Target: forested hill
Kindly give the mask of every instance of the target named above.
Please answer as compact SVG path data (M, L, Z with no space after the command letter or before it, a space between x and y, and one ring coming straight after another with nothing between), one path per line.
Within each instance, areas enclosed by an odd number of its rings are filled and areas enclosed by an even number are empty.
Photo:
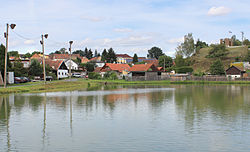
M198 52L191 57L191 60L194 71L197 71L208 72L211 64L217 59L215 58L208 58L206 57L211 49L211 47L206 47L208 48L203 48L198 51L200 52ZM247 46L243 47L244 46L240 46L238 47L227 47L228 53L227 55L221 58L221 60L223 63L225 69L229 67L231 65L229 64L233 62L238 58L240 58L241 59L245 57L248 51L248 47Z

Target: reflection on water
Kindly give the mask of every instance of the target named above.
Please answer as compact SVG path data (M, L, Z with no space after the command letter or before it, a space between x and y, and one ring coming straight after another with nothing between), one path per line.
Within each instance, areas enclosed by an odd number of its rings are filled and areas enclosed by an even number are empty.
M7 96L0 96L0 151L102 151L106 152L111 151L178 151L249 151L250 131L250 91L248 86L224 85L201 86L187 85L172 85L167 87L157 86L108 86L95 88L91 88L87 91L77 91L53 93L29 94L20 94Z

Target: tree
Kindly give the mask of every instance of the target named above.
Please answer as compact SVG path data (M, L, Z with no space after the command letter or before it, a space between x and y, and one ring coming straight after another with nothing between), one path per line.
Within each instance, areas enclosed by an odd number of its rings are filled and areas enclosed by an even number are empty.
M107 58L107 52L105 48L102 53L101 60L105 62L106 62Z
M15 57L19 57L19 55L18 51L12 51L8 52L8 55L11 56Z
M2 43L0 46L0 71L2 75L2 78L4 78L4 77L3 74L4 76L5 61L5 47ZM9 59L9 55L7 55L7 71L11 71L11 64Z
M66 52L66 48L62 48L57 52L60 52L60 54L67 54L69 52Z
M113 49L111 47L108 51L106 58L106 62L108 63L112 63L116 62L116 55Z
M195 52L198 52L201 48L205 48L209 46L208 45L206 42L203 42L198 39L195 45Z
M87 55L85 56L89 59L91 59L93 56L93 52L92 54L91 48L88 52L87 50Z
M154 58L159 59L160 56L164 55L163 51L158 47L153 47L149 50L148 51L148 55L146 55L150 58Z
M212 44L211 47L213 47L209 50L209 54L205 57L210 58L219 58L224 57L228 54L228 50L227 50L225 45L223 44Z
M135 53L133 57L133 63L137 63L138 61L138 57L136 53Z
M195 49L194 40L192 34L193 33L188 33L188 34L184 36L184 43L181 44L182 47L180 48L182 49L181 52L183 56L189 57L194 53Z
M250 41L247 39L246 38L243 42L243 45L250 45Z
M93 72L95 67L95 64L93 63L88 62L88 64L87 62L85 66L87 71L89 72Z
M42 71L42 67L38 61L39 60L34 59L32 61L31 59L31 64L28 70L28 74L31 76L40 76L41 75L43 70Z
M12 68L14 72L14 76L17 77L23 76L27 76L27 69L24 68L23 63L19 60L18 60L13 63L13 67Z
M29 53L24 54L23 58L29 58L33 56L28 52Z
M96 51L95 49L94 57L97 57L98 55L97 49Z
M182 55L178 54L176 54L175 61L175 66L178 67L186 66L185 61L185 60Z
M84 55L85 57L85 55L84 51L80 50L77 50L72 53L73 54L78 54L83 57Z
M224 75L225 73L224 67L220 59L217 59L217 60L213 62L213 63L210 67L210 71L212 75Z
M248 52L244 59L244 61L249 62L250 62L250 51L248 49Z
M242 42L241 44L241 41L236 38L236 35L234 35L231 37L233 44L233 46L241 46Z
M42 54L42 52L37 51L33 51L31 55L32 56L36 54Z
M159 65L165 69L165 68L169 68L169 67L173 66L173 61L171 57L170 56L162 55L164 56L160 56L159 59Z

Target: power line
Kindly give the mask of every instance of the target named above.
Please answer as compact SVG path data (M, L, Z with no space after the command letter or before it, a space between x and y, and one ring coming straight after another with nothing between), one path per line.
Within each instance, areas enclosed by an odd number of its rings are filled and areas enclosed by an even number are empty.
M38 37L30 38L26 38L28 37L23 36L20 34L12 30L13 34L14 33L19 37L26 40L35 40L40 38L40 36Z

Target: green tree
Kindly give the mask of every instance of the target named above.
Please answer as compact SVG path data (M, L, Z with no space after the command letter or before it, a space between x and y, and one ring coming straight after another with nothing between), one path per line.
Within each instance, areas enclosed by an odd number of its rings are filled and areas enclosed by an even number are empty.
M97 49L96 51L95 49L94 56L95 57L99 56L98 55Z
M101 60L105 62L106 62L107 58L107 52L105 48L102 53Z
M192 34L193 33L188 33L188 34L184 36L184 43L181 44L182 47L181 48L182 50L181 51L183 56L189 57L194 53L195 49L194 40Z
M224 57L228 54L228 50L227 50L225 45L223 44L213 44L212 43L211 48L209 51L209 54L205 57L210 58L219 58Z
M164 68L168 68L172 66L173 66L173 61L171 57L170 56L162 55L164 56L160 56L159 59L159 65ZM165 64L165 67L164 66Z
M22 57L26 58L29 58L33 56L28 52L29 53L24 54L24 56Z
M244 61L249 62L250 62L250 51L248 49L248 53L246 55L244 59Z
M241 46L242 45L241 41L236 38L236 35L234 35L231 37L233 44L233 46Z
M162 52L161 48L157 47L152 47L149 51L148 49L148 53L147 57L152 58L160 59L159 58L160 56L164 55L163 50Z
M41 75L43 70L42 71L42 67L38 61L39 60L34 59L32 61L31 59L31 64L28 70L28 74L31 76L40 76Z
M23 76L27 76L27 70L28 69L24 68L23 63L19 60L18 60L14 62L13 65L12 69L14 73L14 76L17 77Z
M223 64L220 59L217 59L217 60L213 62L213 63L210 67L210 71L212 75L224 75L225 73L224 67Z
M203 42L198 39L195 45L195 52L198 52L200 49L208 47L208 44L205 42Z
M3 76L4 74L5 60L5 47L2 43L0 46L0 71L2 75L2 79L3 78L5 77ZM9 59L9 55L7 55L7 71L11 71L11 63Z
M246 38L243 42L243 45L250 45L250 41L247 39Z
M19 57L19 55L18 51L12 51L8 52L8 55L11 56L15 57Z
M138 57L136 53L135 53L133 57L133 61L131 62L136 63L138 62Z
M85 55L84 51L80 50L75 50L77 51L72 52L72 54L78 54L83 57L84 55L85 57Z
M175 61L175 66L178 67L186 66L185 61L185 60L182 55L178 54L176 54Z
M116 59L116 55L113 49L111 47L108 51L106 58L107 63L113 63L117 61Z
M85 68L86 66L86 70L89 72L93 72L95 67L95 64L94 63L88 62L87 64L86 62Z

